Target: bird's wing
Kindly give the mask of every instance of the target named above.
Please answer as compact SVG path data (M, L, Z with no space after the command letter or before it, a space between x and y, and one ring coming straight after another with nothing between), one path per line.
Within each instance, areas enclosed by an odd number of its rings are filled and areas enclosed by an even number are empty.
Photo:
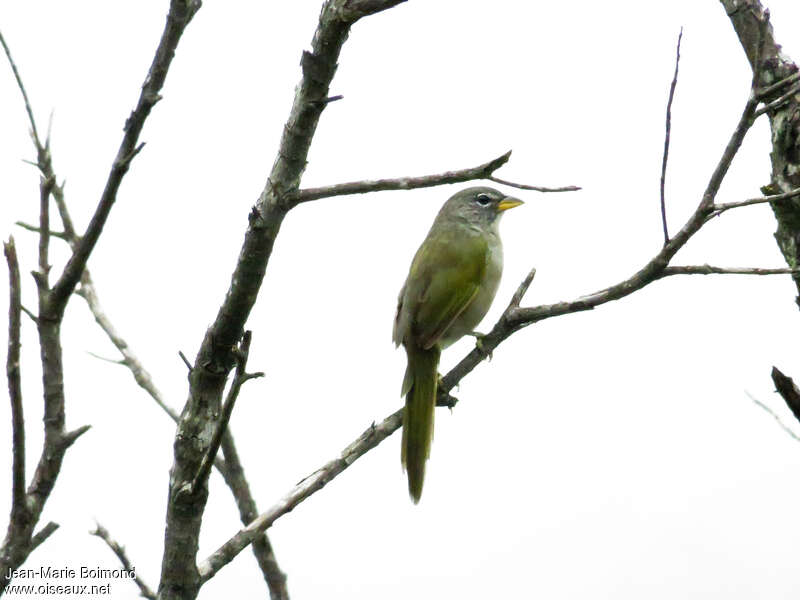
M406 305L401 310L407 310L413 339L420 348L427 349L433 346L474 299L480 288L485 271L488 252L488 241L482 236L465 236L456 232L441 232L437 235L426 239L415 257L406 285Z

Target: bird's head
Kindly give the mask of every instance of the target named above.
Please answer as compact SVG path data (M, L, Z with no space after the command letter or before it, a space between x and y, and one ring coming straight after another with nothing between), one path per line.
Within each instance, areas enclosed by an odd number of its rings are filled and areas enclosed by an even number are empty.
M488 187L471 187L458 192L449 199L443 206L436 221L466 221L469 225L483 229L491 228L497 221L504 211L524 203L520 200L507 196L498 190Z

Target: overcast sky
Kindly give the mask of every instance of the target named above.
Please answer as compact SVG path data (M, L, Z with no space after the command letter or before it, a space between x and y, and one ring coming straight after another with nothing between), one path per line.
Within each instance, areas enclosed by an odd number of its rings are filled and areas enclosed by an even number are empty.
M672 277L595 311L553 319L518 332L462 382L455 411L440 410L421 504L411 505L400 465L399 435L393 436L268 531L293 598L523 598L706 599L796 598L800 592L800 447L747 394L769 405L798 431L768 378L773 364L799 377L797 293L788 277ZM505 272L497 300L480 329L488 331L531 266L539 270L524 305L568 300L618 282L636 271L661 248L658 193L665 111L678 31L685 27L667 184L669 227L676 232L693 211L747 100L751 75L743 52L719 1L550 2L414 0L354 26L330 91L345 98L325 109L310 154L305 187L359 179L424 174L476 165L514 149L499 177L536 185L581 185L583 192L546 195L515 191L526 204L504 216ZM187 397L186 372L177 351L193 356L226 291L252 206L266 181L318 16L319 1L282 3L207 0L182 39L159 102L141 134L147 146L134 161L90 265L104 309L178 411ZM284 223L248 326L254 333L249 365L267 376L244 387L231 423L255 498L263 511L367 428L398 408L405 356L391 344L392 312L411 259L440 206L459 186L316 201L293 210ZM158 583L174 425L134 383L129 372L88 354L118 358L80 298L73 298L63 323L68 427L94 426L70 451L42 519L62 527L25 565L117 567L116 558L89 531L98 520L126 547L139 575L154 588ZM0 4L0 26L22 72L41 130L53 110L52 156L80 230L93 212L163 27L168 1L7 1ZM38 189L25 113L10 71L2 60L0 81L0 234L17 238L24 274L36 267L36 238L13 224L37 221ZM674 264L785 267L774 241L772 211L762 204L730 212L706 226L675 259ZM769 180L769 131L765 121L753 127L717 199L728 202L754 197ZM26 319L22 363L30 475L41 447L41 389L35 329ZM231 495L214 472L198 558L204 559L241 527ZM264 597L264 582L247 550L201 590L201 597ZM800 7L796 0L768 0L777 37L790 57L800 60ZM9 408L0 402L0 465L10 465ZM443 353L442 373L472 349L468 338ZM114 580L112 598L137 598L134 585ZM25 277L24 304L35 309L33 278ZM61 271L66 251L53 240L54 270ZM9 493L0 495L0 514L8 515Z

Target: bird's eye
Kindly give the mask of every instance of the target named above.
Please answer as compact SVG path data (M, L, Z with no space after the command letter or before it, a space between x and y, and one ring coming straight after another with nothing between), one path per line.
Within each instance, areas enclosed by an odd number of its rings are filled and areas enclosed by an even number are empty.
M488 206L491 202L491 198L486 194L480 194L476 197L476 201L482 206Z

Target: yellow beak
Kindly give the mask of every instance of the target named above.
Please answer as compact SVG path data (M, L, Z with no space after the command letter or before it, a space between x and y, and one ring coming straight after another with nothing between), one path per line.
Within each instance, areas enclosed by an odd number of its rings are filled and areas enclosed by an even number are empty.
M518 199L511 197L506 197L497 204L497 210L501 212L515 207L524 204L524 202Z

